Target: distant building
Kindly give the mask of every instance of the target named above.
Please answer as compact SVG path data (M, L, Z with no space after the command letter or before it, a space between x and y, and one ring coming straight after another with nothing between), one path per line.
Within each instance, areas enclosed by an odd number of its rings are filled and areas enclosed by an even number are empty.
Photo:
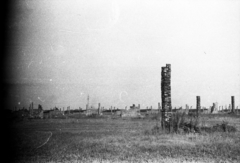
M140 111L141 110L137 108L139 107L134 106L136 105L134 103L132 106L131 105L129 110L122 110L121 113L121 117L140 117L141 116Z
M33 107L30 108L29 117L32 118L43 118L43 110L41 105L38 105L38 109L34 109Z

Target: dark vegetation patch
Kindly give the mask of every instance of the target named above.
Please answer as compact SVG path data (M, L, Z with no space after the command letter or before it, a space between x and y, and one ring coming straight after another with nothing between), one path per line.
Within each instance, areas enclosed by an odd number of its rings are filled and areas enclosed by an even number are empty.
M179 134L186 133L200 133L205 132L209 133L216 132L236 132L237 130L238 129L234 126L230 125L229 124L227 121L223 121L219 124L218 124L211 126L205 126L202 124L206 123L203 117L199 116L198 118L196 115L188 115L184 112L176 112L172 114L170 121L166 124L165 129L166 132L175 133L181 133ZM152 134L155 134L159 132L162 132L160 127L159 124L157 124L151 129Z
M210 158L215 160L240 161L239 152L240 154L240 137L234 132L238 132L232 126L225 122L221 122L217 125L206 128L200 128L201 133L209 136L213 135L226 139L230 139L232 143L228 143L219 141L208 143L200 143L193 145L179 145L158 143L160 138L163 142L170 139L172 135L178 136L179 129L183 131L184 135L179 135L182 137L189 135L184 131L184 127L191 131L198 131L193 127L203 127L193 119L184 115L175 121L175 128L178 134L167 134L162 131L160 122L152 119L119 119L89 118L58 120L60 119L50 119L26 121L15 123L11 128L15 131L15 135L11 137L11 141L15 143L14 147L17 153L17 162L46 162L50 161L55 162L64 162L76 160L84 162L91 162L95 159L101 160L120 161L124 161L135 162L145 160L150 160L154 158L181 158L185 161L189 159L201 160L203 158ZM52 136L46 144L40 148L35 148L44 143L49 136L48 131L52 131ZM195 140L188 140L194 142Z

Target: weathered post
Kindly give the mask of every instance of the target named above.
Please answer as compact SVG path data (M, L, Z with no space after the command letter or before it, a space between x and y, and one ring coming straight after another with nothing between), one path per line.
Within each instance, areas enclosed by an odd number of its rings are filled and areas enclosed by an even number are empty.
M100 107L101 107L100 103L98 103L98 115L100 115Z
M162 127L164 131L166 127L169 129L169 133L171 130L171 120L172 112L171 114L172 109L171 100L171 66L170 64L166 64L166 67L162 67L161 78L161 86L162 104Z
M196 96L197 104L196 108L196 112L197 118L199 116L199 112L201 108L200 100L200 96Z
M138 104L138 108L140 111L140 104Z
M34 106L33 102L31 102L30 107L30 116L33 116L33 112Z
M70 106L67 107L68 111L68 115L70 115Z
M215 102L216 113L217 111L218 113L218 102Z
M232 108L231 112L234 113L235 111L235 101L234 96L231 96L231 104Z
M215 111L215 103L212 104L214 105L210 107L211 109L211 113L214 113Z
M189 108L190 109L188 104L186 104L186 108L185 111L188 115L189 112Z
M161 108L160 101L158 104L158 112L160 115Z

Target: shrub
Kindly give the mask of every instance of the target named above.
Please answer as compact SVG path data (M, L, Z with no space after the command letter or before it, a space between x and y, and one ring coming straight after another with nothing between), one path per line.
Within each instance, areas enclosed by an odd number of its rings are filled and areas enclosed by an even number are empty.
M218 132L235 132L237 131L236 127L229 125L228 126L228 122L224 121L220 124L216 124L215 126L209 127L202 127L201 130L209 133Z
M208 127L202 125L205 123L205 119L204 118L200 116L196 116L195 114L188 115L184 112L173 112L169 121L170 122L165 124L165 129L170 129L166 131L168 131L171 133L175 133L179 134L186 133L200 133L205 132L209 133L216 132L235 132L237 131L236 127L229 125L228 122L224 121L220 124L218 124L214 126ZM160 130L162 130L159 125L155 125L151 130L151 134L155 134L160 132Z
M200 131L199 126L199 118L193 115L188 115L184 112L174 112L176 113L172 113L172 116L170 121L171 127L171 131L175 133L182 133L182 132L186 133L195 132L193 133L198 132Z

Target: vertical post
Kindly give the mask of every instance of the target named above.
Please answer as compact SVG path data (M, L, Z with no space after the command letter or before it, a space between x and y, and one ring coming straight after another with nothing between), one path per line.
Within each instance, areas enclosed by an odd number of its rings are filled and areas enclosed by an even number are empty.
M172 109L171 98L171 66L170 64L166 64L167 71L166 74L165 82L166 86L166 90L165 91L167 95L167 101L168 109L171 113Z
M112 113L112 105L111 107L111 115Z
M197 105L196 108L196 112L197 118L199 116L199 112L201 108L200 100L200 96L196 96L197 103L196 101Z
M140 104L138 104L138 108L140 111Z
M218 102L215 102L216 113L217 111L218 113Z
M171 113L172 109L171 100L171 66L170 64L166 64L166 67L162 67L161 78L161 86L162 104L162 122L161 122L163 130L165 130L166 126L169 130L170 133L171 129Z
M30 115L33 116L33 102L31 102L30 107Z
M98 103L98 115L100 115L100 107L101 107L100 103Z
M232 108L231 112L234 113L235 111L235 101L234 96L231 96L231 106L232 106L231 110Z
M89 94L87 98L86 111L87 116L88 115L89 105Z
M158 104L158 112L160 115L161 108L160 101Z

